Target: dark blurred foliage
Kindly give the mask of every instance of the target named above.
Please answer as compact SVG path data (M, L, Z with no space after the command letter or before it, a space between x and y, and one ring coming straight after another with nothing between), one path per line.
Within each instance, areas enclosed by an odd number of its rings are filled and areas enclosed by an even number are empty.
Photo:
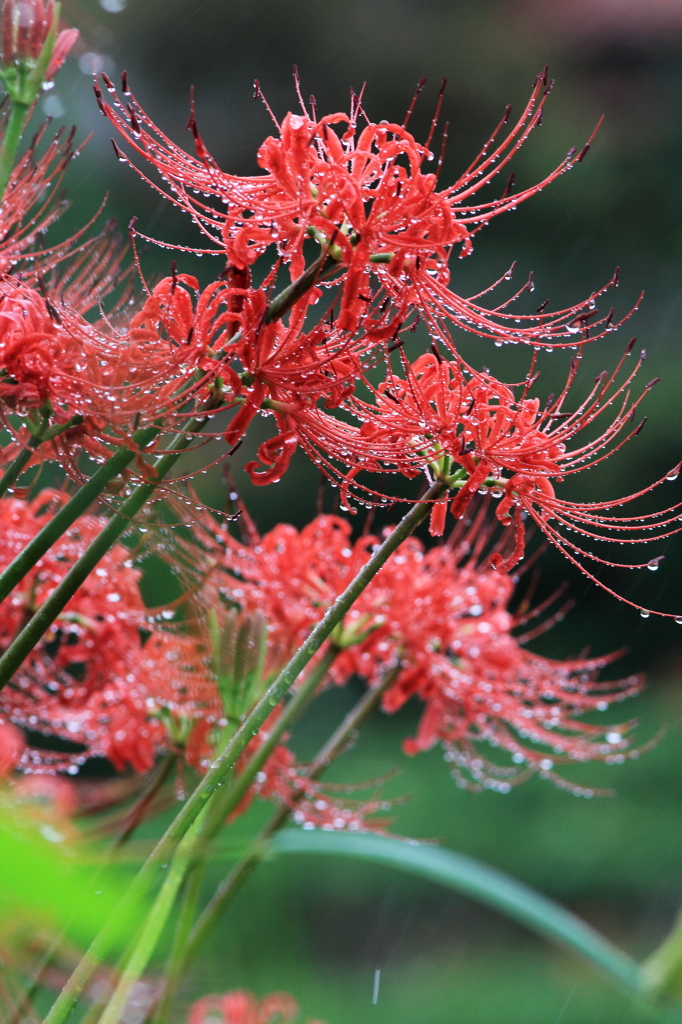
M104 191L110 192L108 210L125 226L134 214L143 232L183 243L197 243L196 231L115 158L87 76L96 63L114 77L126 67L133 91L151 116L177 143L192 146L184 128L193 84L202 136L223 167L239 173L254 173L256 148L273 127L265 110L251 95L256 77L278 117L296 103L290 69L297 63L306 95L314 92L319 110L347 109L349 87L366 85L365 106L372 119L402 120L417 80L429 77L412 125L418 137L426 135L441 79L448 78L443 117L451 126L443 181L450 181L471 161L509 101L518 113L544 63L557 82L542 125L516 159L517 186L533 183L588 137L601 114L605 122L585 162L515 213L499 219L476 238L474 256L454 266L453 283L468 295L490 284L516 259L519 284L534 269L538 303L550 295L554 307L572 304L609 279L616 264L622 268L616 307L623 314L645 289L646 299L629 324L586 356L584 378L613 365L633 333L649 354L641 383L663 377L645 404L645 430L608 464L568 484L566 493L594 499L635 491L682 459L681 350L682 7L678 0L250 0L64 0L65 17L82 31L81 47L43 103L44 109L94 135L69 180L76 204L65 226L95 209ZM566 961L548 953L502 922L430 889L343 863L302 864L268 866L243 897L197 977L198 992L247 982L262 991L279 985L297 991L307 1010L337 1024L369 1018L389 1022L632 1022L646 1019ZM677 733L640 761L618 769L583 768L581 774L616 787L621 796L587 804L536 782L506 797L458 793L437 754L410 763L404 787L415 795L397 823L406 834L443 837L449 845L483 857L571 903L637 952L647 950L668 924L681 890ZM682 629L668 621L646 620L598 591L550 552L542 562L546 589L568 577L577 606L564 624L536 643L543 652L561 657L588 647L600 652L631 645L623 672L648 666L668 682L656 698L641 701L650 736L661 721L678 721ZM314 515L319 475L302 457L277 487L254 489L241 472L263 434L244 445L232 462L233 476L261 530L283 519L301 525ZM660 571L603 576L634 599L682 613L682 544L670 542ZM510 381L524 377L530 353L461 337L466 356ZM396 733L408 727L381 721L356 753L357 777L367 777L395 763ZM568 352L541 356L540 396L556 390L568 372ZM227 489L219 468L198 479L200 494L223 508ZM378 1007L369 1005L373 972L386 958L394 965ZM143 258L146 274L166 273L172 254L152 248ZM220 261L182 257L180 268L210 279ZM682 500L682 479L659 490L658 504ZM334 697L311 731L331 724Z

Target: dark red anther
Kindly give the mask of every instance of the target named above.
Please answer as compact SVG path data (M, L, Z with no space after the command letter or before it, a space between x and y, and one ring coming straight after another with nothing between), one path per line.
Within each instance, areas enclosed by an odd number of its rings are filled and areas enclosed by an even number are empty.
M512 110L512 105L508 104L505 109L505 111L503 119L503 123L508 123Z
M100 110L105 117L109 116L106 106L103 100L103 95L96 80L93 83L93 88L98 106Z
M630 341L626 347L625 354L628 355L630 354L636 342L636 337L633 337Z
M640 423L636 429L633 433L633 437L638 435L640 433L644 426L647 420L646 416Z
M140 134L140 126L133 108L132 105L128 104L127 108L129 115L130 122L133 132L138 135Z
M536 312L539 313L543 312L549 303L549 298L545 300L544 300L537 309Z
M103 81L104 81L105 85L109 91L114 92L115 88L111 80L105 72L101 72L101 76Z
M126 157L117 145L114 139L111 139L112 145L117 158L119 161L124 162L126 161Z
M659 377L652 379L646 386L647 391L649 389L659 382L662 378Z
M581 163L591 147L589 142L581 149L576 158L576 162Z
M123 71L121 76L122 90L123 95L129 95L130 93L128 82L128 78L127 71Z

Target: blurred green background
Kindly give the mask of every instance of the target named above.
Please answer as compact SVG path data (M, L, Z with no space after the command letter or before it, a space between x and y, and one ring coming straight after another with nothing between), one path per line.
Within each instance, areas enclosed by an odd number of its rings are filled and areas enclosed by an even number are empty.
M256 149L272 126L251 90L256 77L278 117L295 104L291 67L298 64L305 94L314 93L321 112L347 108L349 87L366 85L365 106L372 119L401 120L419 78L429 77L412 125L418 138L426 134L440 81L448 77L443 117L450 122L450 141L442 181L449 182L471 162L509 101L519 113L537 73L546 62L557 83L541 126L515 161L518 188L536 181L588 137L601 113L606 121L585 163L476 237L474 256L454 265L453 284L466 295L480 291L518 260L517 282L535 270L534 306L548 296L554 308L576 303L622 268L615 308L625 314L644 288L646 299L628 325L589 352L584 378L613 365L632 334L649 351L641 382L663 377L644 405L648 426L624 451L564 491L590 499L635 491L682 459L680 384L682 213L682 0L206 0L64 0L64 15L82 34L76 54L42 102L45 112L94 136L70 174L69 189L77 204L63 227L82 221L109 192L108 211L124 225L136 214L140 231L182 243L196 243L194 228L114 159L108 126L94 105L89 76L96 65L115 77L125 68L137 99L170 137L185 146L189 88L195 86L199 129L217 160L230 172L254 172ZM308 1014L339 1024L368 1020L396 1024L588 1024L644 1021L648 1018L568 957L549 950L503 920L426 885L356 864L302 860L269 864L252 879L182 995L177 1020L192 997L244 984L261 993L280 987L293 991ZM638 614L607 597L549 552L542 562L546 590L568 578L577 606L563 624L536 642L536 650L558 657L630 646L618 671L649 670L651 690L623 713L643 719L642 741L665 725L671 730L652 754L622 767L582 767L581 779L614 787L618 796L585 802L537 780L506 796L459 792L437 752L410 762L398 752L400 738L415 726L415 708L393 720L379 719L335 771L338 779L370 777L400 762L406 771L392 788L413 794L394 826L401 834L442 838L447 845L492 862L573 907L633 952L643 956L665 932L682 897L682 741L680 737L682 627ZM258 491L241 472L261 438L255 434L232 461L236 482L262 531L284 519L301 525L314 515L318 473L301 458L280 485ZM667 555L659 572L602 576L635 601L682 614L682 545L675 541L650 553ZM510 380L524 375L529 353L460 338L466 357ZM301 727L296 741L304 755L333 723L350 695L334 692ZM569 354L543 355L540 396L556 390L567 373ZM219 470L200 479L202 494L218 507L225 503L225 486ZM184 257L179 267L208 279L221 265ZM151 249L143 264L150 275L166 272L169 253ZM657 504L681 501L682 480L659 491ZM379 1003L370 1004L376 968L383 970Z

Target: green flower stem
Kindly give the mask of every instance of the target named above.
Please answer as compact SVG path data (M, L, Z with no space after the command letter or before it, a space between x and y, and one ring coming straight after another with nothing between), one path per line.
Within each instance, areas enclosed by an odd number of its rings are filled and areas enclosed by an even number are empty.
M216 890L197 921L188 939L186 954L186 961L193 959L225 910L252 872L262 861L268 852L270 838L286 824L292 809L284 804L274 815L258 836L243 859L236 864ZM314 780L320 777L328 766L345 748L365 721L379 705L385 691L395 680L402 666L386 672L380 684L366 692L344 719L318 753L308 768L307 777ZM301 799L304 795L302 790L297 799Z
M333 662L341 651L338 647L331 645L288 702L277 719L268 730L267 736L228 789L213 805L213 810L207 823L210 838L218 831L227 816L238 807L258 773L263 768L285 733L293 724L313 698L327 675Z
M205 807L183 837L169 866L163 883L121 976L117 986L102 1015L99 1024L119 1024L123 1011L134 986L144 971L155 949L162 931L168 919L187 872L194 863L195 848L207 810Z
M30 105L15 101L11 103L11 109L0 152L0 202L4 196L16 159L18 147L26 124L30 114Z
M48 427L48 416L44 417L43 422L38 430L31 438L25 446L8 467L0 481L0 498L4 495L15 483L29 462L34 452L40 445L53 439L75 426L80 425L83 421L83 416L77 415L62 424L58 424Z
M340 650L332 645L294 695L268 733L267 737L227 791L217 793L181 841L171 861L165 881L148 916L144 929L136 941L123 976L101 1019L100 1024L114 1024L131 990L146 968L173 908L174 899L169 894L178 892L187 872L193 873L204 860L211 840L221 828L227 816L238 806L258 772L265 764L284 734L315 694ZM176 933L177 947L172 954L175 972L182 970L184 949L194 915L193 911L186 925L178 924L185 932L181 940ZM174 981L180 981L178 973ZM183 905L182 919L186 909Z
M186 882L182 905L176 926L172 946L164 972L164 984L163 991L151 1019L151 1024L163 1024L168 1018L172 1004L183 976L186 959L185 953L189 936L195 916L204 874L204 864L196 864L190 869Z
M162 867L212 796L225 780L243 749L291 687L306 666L390 556L429 514L433 503L445 493L446 485L438 481L431 486L422 499L409 510L392 533L376 549L368 561L311 632L306 640L255 706L190 796L133 881L115 912L105 924L56 1000L43 1024L63 1024L98 965L107 954L116 939L122 915L138 903L149 890Z
M0 601L4 600L37 562L50 548L102 493L109 482L116 478L135 458L137 451L126 448L121 448L96 471L93 475L56 514L0 575ZM140 450L147 446L160 432L155 428L146 428L133 434L133 440Z
M14 674L104 555L108 552L121 535L130 527L130 523L152 495L158 485L180 457L183 451L192 441L195 433L199 433L207 421L206 417L196 420L187 428L187 432L176 436L168 453L159 457L153 466L154 478L151 482L138 485L129 497L115 513L97 537L90 545L10 645L0 659L0 689L6 685ZM75 499L94 481L96 475L76 494ZM128 449L123 449L119 454L134 457ZM59 518L59 514L47 525L51 525ZM64 530L54 535L55 541ZM110 466L111 460L102 469Z
M678 1004L682 1001L682 912L677 918L670 933L641 967L642 987L647 994L668 999Z

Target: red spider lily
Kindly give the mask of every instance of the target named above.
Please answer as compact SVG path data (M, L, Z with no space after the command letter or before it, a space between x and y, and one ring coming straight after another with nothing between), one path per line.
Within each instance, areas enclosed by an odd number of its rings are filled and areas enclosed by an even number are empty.
M61 129L41 156L37 153L48 126L44 124L39 129L12 172L0 207L0 274L19 273L24 284L35 286L43 278L49 277L50 292L55 302L63 301L82 315L94 307L123 280L125 273L121 271L123 249L111 221L95 238L87 235L96 217L66 240L51 246L44 246L42 242L46 233L69 206L65 198L58 191L69 162L82 151L72 146L74 129L65 138Z
M53 26L57 13L57 4L52 0L5 0L2 12L2 61L5 66L22 65L34 66L47 40L48 35ZM45 76L46 81L51 80L64 62L79 34L76 29L65 29L58 33Z
M631 398L630 387L642 363L641 358L627 376L619 377L632 348L632 341L613 372L598 375L589 393L572 412L565 411L580 362L574 357L566 385L557 399L553 395L544 408L527 394L535 378L530 374L518 398L513 388L502 384L488 373L476 373L459 360L447 361L427 353L411 364L403 358L403 377L390 371L373 393L373 404L352 396L342 404L360 420L361 427L339 421L316 409L290 408L289 423L305 450L329 475L340 480L346 499L352 486L364 501L378 501L380 494L357 481L359 472L386 473L398 471L411 478L422 472L447 477L458 492L452 503L452 512L459 517L474 494L482 488L502 498L496 514L505 525L516 522L516 545L505 560L496 555L495 564L500 571L509 571L523 556L525 539L522 513L529 514L551 541L601 587L615 594L578 561L583 557L613 567L644 568L657 562L619 563L597 556L564 537L559 528L563 526L591 540L641 544L679 533L680 503L658 513L625 517L610 515L613 509L633 501L661 485L661 479L641 491L616 500L585 503L556 498L553 484L602 462L639 432L643 424L633 425L635 411L655 380L649 383L638 397ZM570 448L571 441L597 421L610 417L601 433ZM432 534L444 532L446 499L434 506ZM642 611L642 605L620 598ZM675 470L665 479L675 479Z
M617 656L556 661L533 654L522 645L563 615L563 611L518 639L512 631L538 617L544 607L516 616L507 609L515 588L510 576L500 576L483 556L490 533L480 516L471 526L461 526L459 538L427 552L416 538L405 543L367 587L331 640L343 648L329 672L338 684L357 674L375 686L387 670L402 666L384 699L384 708L392 713L414 695L427 705L416 738L405 743L409 754L441 742L478 779L484 763L472 746L482 740L508 753L524 769L505 768L496 782L493 768L485 784L505 791L514 779L536 770L570 788L551 771L555 762L594 760L618 761L627 757L626 726L598 726L582 722L579 717L637 693L642 683L638 677L603 684L596 681L597 672ZM300 532L282 523L247 547L224 532L225 564L233 580L215 582L224 595L247 611L257 610L268 619L270 650L285 652L298 646L370 556L377 539L369 535L352 542L350 524L333 516L319 516ZM502 557L506 543L492 551Z
M189 1011L187 1024L292 1024L298 1017L300 1011L297 1003L288 993L282 992L273 993L259 1000L249 992L238 990L219 996L205 996L193 1004ZM323 1024L319 1020L309 1024Z
M290 407L313 408L318 400L323 400L326 408L336 408L351 395L358 380L383 355L388 341L394 338L401 319L395 308L366 299L358 331L353 333L340 330L332 312L320 323L306 331L306 317L311 294L303 296L290 310L287 321L267 322L267 297L264 289L229 288L225 302L230 309L224 321L234 325L228 332L229 342L222 351L221 367L228 369L231 391L241 406L224 435L230 449L241 441L250 422L262 409L273 410L280 433L259 447L259 460L246 467L256 485L272 482L283 475L298 441L288 414Z
M60 436L53 446L69 469L72 450L84 448L96 457L107 457L110 443L131 443L130 436L136 428L150 424L172 426L185 421L193 408L208 396L208 387L222 367L206 354L220 332L221 283L208 287L193 304L191 292L198 292L196 279L178 274L159 283L137 314L122 328L107 320L92 325L65 304L57 307L47 298L7 277L0 283L0 402L8 409L22 412L50 405L55 423L63 423L77 415L83 417L83 425ZM16 455L16 443L4 452L6 460ZM18 436L18 444L26 443L23 434Z
M423 166L434 158L429 148L433 129L425 146L417 142L404 125L369 122L360 132L357 117L365 114L358 100L349 114L338 113L314 120L302 103L302 114L286 114L277 137L266 138L257 155L264 174L247 178L222 172L201 141L193 112L188 126L194 134L197 156L191 157L159 131L132 96L124 78L122 103L108 78L105 82L114 99L110 104L96 88L100 109L136 152L153 164L167 185L157 190L190 214L214 248L202 251L224 252L236 267L245 268L273 245L295 278L304 268L304 240L313 236L346 270L339 322L342 329L355 330L373 272L389 296L400 305L405 297L426 317L432 331L453 347L443 318L470 332L501 340L542 345L574 346L586 338L589 321L598 336L611 329L613 314L596 315L595 300L605 289L569 309L520 316L507 311L510 303L529 287L490 311L477 303L484 293L467 300L450 291L448 263L454 245L462 245L462 256L472 251L471 236L499 215L533 195L585 157L590 141L577 155L574 150L540 183L512 195L507 187L500 199L479 200L476 195L506 166L541 118L549 87L545 71L536 80L531 96L518 122L502 136L509 119L509 110L471 166L452 186L437 190L442 156L435 173L424 173ZM208 206L206 198L218 200L223 208ZM117 148L119 159L128 160Z
M205 670L203 650L194 638L166 631L144 606L138 588L139 572L133 568L128 549L118 544L101 561L0 696L0 714L29 733L20 766L28 772L76 771L88 757L107 757L119 771L129 764L137 772L152 767L156 753L169 743L161 718L188 722L218 714L217 694ZM0 607L0 646L4 649L101 530L105 521L95 516L84 516L66 532ZM65 496L46 490L30 503L13 497L0 502L0 568L4 568L40 529ZM72 752L48 749L50 736L71 745ZM30 740L39 734L46 738L39 746Z

